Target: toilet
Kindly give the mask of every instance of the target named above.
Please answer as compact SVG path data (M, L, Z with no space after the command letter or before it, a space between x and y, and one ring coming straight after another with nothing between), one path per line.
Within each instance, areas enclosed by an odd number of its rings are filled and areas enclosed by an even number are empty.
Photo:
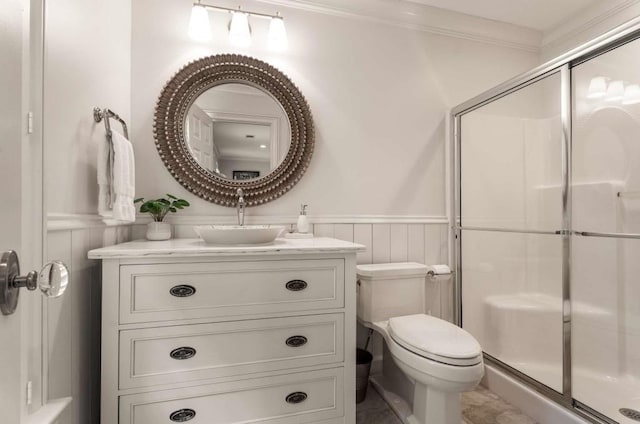
M412 405L411 412L405 418L409 424L460 424L462 420L460 398L462 392L471 390L478 384L484 372L481 346L468 332L446 321L426 314L425 285L429 267L418 263L391 263L386 264L359 265L357 269L358 277L358 297L357 314L359 323L381 334L385 342L384 373L392 373L386 363L390 356L393 363L410 383L402 385L396 391L401 392L413 383L413 399L406 399L407 404ZM386 381L398 380L397 376L387 376Z

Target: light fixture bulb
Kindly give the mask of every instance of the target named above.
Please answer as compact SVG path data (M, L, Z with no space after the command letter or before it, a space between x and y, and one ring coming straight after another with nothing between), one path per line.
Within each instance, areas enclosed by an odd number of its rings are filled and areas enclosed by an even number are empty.
M268 147L266 145L262 144L259 146L261 149L265 149Z
M287 49L288 43L286 31L283 18L278 16L271 19L269 30L269 45L272 50L279 51L283 51Z
M192 7L191 18L190 18L188 34L190 38L196 41L203 42L210 41L212 37L210 28L209 17L206 8L197 4Z
M601 76L597 76L592 78L589 85L587 96L587 98L591 99L595 99L604 97L607 93L607 81L605 77Z
M607 102L611 102L618 101L623 99L625 90L624 85L624 81L617 80L609 83L607 90L605 99Z
M629 105L636 104L640 103L640 86L637 84L631 84L625 88L623 102L621 102L625 105Z
M241 47L249 47L251 44L251 32L248 20L248 14L240 11L233 11L229 29L229 39L232 44Z

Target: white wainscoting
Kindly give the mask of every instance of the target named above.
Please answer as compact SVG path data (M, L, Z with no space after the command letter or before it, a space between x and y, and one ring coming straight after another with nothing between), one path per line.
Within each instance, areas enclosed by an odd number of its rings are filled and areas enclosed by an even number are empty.
M85 228L79 228L48 231L47 256L49 260L60 259L68 266L70 273L70 281L66 293L59 298L46 300L44 308L48 357L46 379L48 399L72 397L72 401L61 416L59 422L67 424L99 423L100 358L101 268L99 261L87 259L87 252L92 249L130 240L131 226L98 226L85 222Z
M68 291L61 298L48 300L46 306L49 363L48 376L48 388L49 398L72 396L73 401L60 420L65 423L78 424L98 422L99 400L101 287L101 263L86 258L88 250L144 237L148 218L142 217L133 225L121 226L104 224L97 215L56 214L48 217L48 258L63 260L69 267L71 275ZM310 216L312 230L316 236L332 237L364 244L368 249L358 255L358 263L375 263L413 261L429 264L448 264L448 220L444 217L410 216L360 216ZM427 305L431 315L452 320L453 297L451 281L427 284ZM196 225L234 223L235 215L220 217L173 217L174 237L195 237L192 227ZM263 216L247 216L247 224L276 224L288 226L296 220L296 216L275 217ZM382 350L382 339L374 335L371 349L378 365ZM358 328L358 345L363 347L367 334L365 328Z

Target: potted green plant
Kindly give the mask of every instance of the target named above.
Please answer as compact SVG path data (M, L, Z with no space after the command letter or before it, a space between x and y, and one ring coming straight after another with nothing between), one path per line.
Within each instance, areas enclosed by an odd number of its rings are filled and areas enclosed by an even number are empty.
M167 240L171 238L171 225L163 221L167 214L176 212L190 206L189 202L183 199L180 199L173 195L167 193L166 198L160 198L146 201L142 198L135 199L133 203L142 203L140 207L140 212L150 214L154 220L147 225L146 239L150 240Z

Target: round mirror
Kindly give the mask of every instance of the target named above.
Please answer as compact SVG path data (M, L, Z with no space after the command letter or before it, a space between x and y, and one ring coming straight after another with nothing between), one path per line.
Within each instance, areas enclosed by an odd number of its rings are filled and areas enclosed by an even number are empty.
M291 131L287 116L281 105L267 91L247 84L233 83L225 83L213 87L205 91L197 97L187 112L184 125L184 137L190 153L195 161L204 169L223 179L230 180L249 180L267 176L281 164L289 150L291 138Z
M53 261L46 264L42 269L39 275L39 289L48 297L55 298L61 296L66 290L69 280L69 275L68 270L64 263L57 261Z
M314 148L314 128L312 116L304 96L290 79L276 68L262 61L242 55L229 54L205 57L188 64L178 71L165 85L157 102L154 117L154 136L160 157L173 177L188 190L206 200L225 206L235 207L238 201L237 189L243 189L246 206L255 206L274 200L288 191L298 182L308 167Z

